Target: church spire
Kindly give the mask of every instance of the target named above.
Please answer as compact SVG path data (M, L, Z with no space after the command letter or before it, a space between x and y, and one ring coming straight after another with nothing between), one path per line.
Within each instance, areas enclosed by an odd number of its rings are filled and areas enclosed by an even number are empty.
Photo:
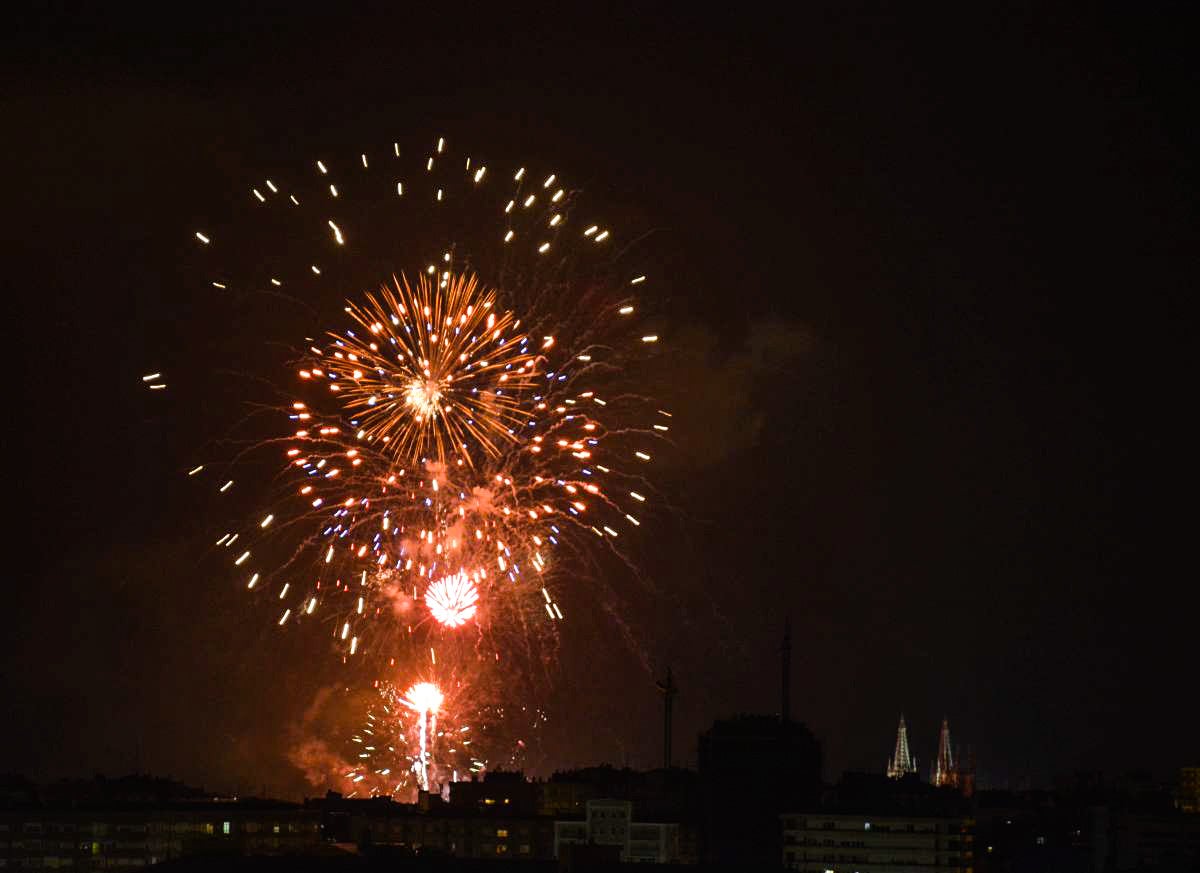
M958 786L958 773L954 759L950 738L948 720L944 718L941 727L938 746L938 753L932 776L932 781L935 786Z
M894 754L888 763L887 774L889 778L898 779L909 773L915 773L917 769L915 760L911 755L908 741L907 728L903 714L901 714L897 732Z

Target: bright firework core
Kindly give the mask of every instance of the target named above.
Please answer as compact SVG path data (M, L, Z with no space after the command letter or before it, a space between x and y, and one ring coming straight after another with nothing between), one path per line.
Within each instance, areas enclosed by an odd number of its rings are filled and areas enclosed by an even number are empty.
M460 572L432 583L426 591L425 602L435 620L447 627L457 627L464 624L475 615L479 596L477 587L464 572Z
M444 381L429 377L413 379L409 384L406 396L406 404L416 412L418 421L428 417L435 417L439 414L443 390L446 387Z
M419 727L419 757L414 761L413 770L417 775L424 790L429 790L429 774L431 754L430 746L437 735L437 713L444 699L444 695L436 685L427 681L412 685L402 702L417 712L420 720Z
M427 682L421 682L410 687L405 696L404 703L420 714L430 713L436 714L445 697L435 684Z

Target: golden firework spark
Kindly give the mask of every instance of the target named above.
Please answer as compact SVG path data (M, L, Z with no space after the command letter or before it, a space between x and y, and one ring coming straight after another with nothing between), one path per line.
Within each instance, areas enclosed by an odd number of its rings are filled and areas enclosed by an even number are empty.
M363 333L330 334L334 342L321 355L322 365L302 372L301 376L325 379L363 438L383 446L393 458L463 459L474 466L477 452L495 457L505 445L518 441L514 431L523 424L522 395L535 384L540 348L551 340L541 339L535 347L532 338L519 332L520 322L511 311L498 312L496 291L484 288L474 275L421 275L414 286L404 277L366 297L365 304L350 303L346 309Z

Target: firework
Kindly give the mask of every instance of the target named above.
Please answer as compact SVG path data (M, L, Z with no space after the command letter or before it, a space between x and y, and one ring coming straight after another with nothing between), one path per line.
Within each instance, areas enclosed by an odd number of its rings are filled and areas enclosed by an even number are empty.
M444 463L449 454L474 462L473 448L495 457L505 444L517 441L513 431L525 422L520 399L537 381L537 359L528 336L513 333L520 324L511 312L496 312L496 292L483 290L475 276L453 275L446 269L438 280L422 274L414 288L405 278L375 294L367 294L365 303L347 305L348 314L361 326L362 333L332 334L333 344L301 376L327 380L329 391L338 393L347 416L356 420L362 436L380 443L399 462L428 457Z
M437 715L445 696L435 684L428 682L421 682L413 685L401 699L402 703L416 714L418 722L418 741L419 757L414 766L421 782L422 789L427 791L429 787L429 770L430 764L429 737L437 735Z
M397 275L364 295L324 248L293 253L294 271L267 276L276 289L300 276L333 286L330 299L344 299L345 326L319 332L323 340L308 339L295 365L299 392L285 407L290 432L260 442L286 465L260 514L217 540L250 588L276 601L278 625L323 624L340 655L385 671L383 710L396 740L389 745L423 789L463 772L448 749L440 759L432 739L463 723L468 699L477 714L492 687L519 695L540 674L551 674L558 630L565 617L558 593L568 575L600 586L601 579L582 571L600 550L624 557L622 535L637 531L654 492L645 475L656 441L666 438L670 419L629 382L627 361L657 347L659 332L637 322L634 292L647 278L604 253L614 233L600 222L575 218L581 207L553 173L535 180L525 168L497 175L468 160L452 181L436 173L448 161L441 139L416 180L394 182L393 202L410 204L423 217L475 195L475 207L463 206L463 228L476 226L465 216L495 211L483 234L451 226L432 258L391 251L365 253L363 262L391 261ZM322 188L299 196L270 181L253 189L255 205L284 208L342 254L384 220L379 210L356 232L354 222L305 208L325 195L343 205L352 186L330 181L332 163L315 162ZM221 246L215 235L194 234L206 256ZM489 756L480 748L464 771L485 767ZM454 685L427 677L429 670L450 671ZM390 765L369 770L381 778L395 774ZM488 185L498 175L511 181L498 191ZM224 272L212 285L235 288Z
M325 743L319 743L322 762L306 761L304 765L334 775L338 784L353 794L413 796L418 790L436 792L459 779L471 777L495 767L520 768L547 717L543 710L503 699L504 685L481 683L474 671L462 672L445 668L426 672L407 685L380 681L364 703L358 693L345 701L364 708L366 714L347 738L343 755L334 754Z
M457 627L467 622L475 614L479 595L475 584L465 572L460 571L452 575L436 581L429 585L425 594L425 602L433 618L444 626Z

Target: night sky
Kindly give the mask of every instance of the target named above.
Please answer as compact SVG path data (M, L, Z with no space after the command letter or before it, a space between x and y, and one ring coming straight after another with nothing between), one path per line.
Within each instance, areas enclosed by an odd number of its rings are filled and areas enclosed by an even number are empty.
M631 585L622 603L635 639L628 643L602 610L572 614L538 771L603 761L648 768L661 760L660 700L652 682L670 664L677 681L675 756L694 763L696 733L720 716L779 710L778 647L785 615L794 624L792 709L825 743L825 775L884 766L902 710L924 771L943 715L977 755L981 785L1040 785L1075 767L1170 772L1197 762L1200 723L1185 701L1198 664L1189 444L1182 422L1194 393L1184 300L1195 288L1196 67L1186 29L1170 10L1134 19L1028 9L912 18L901 8L715 18L633 8L465 10L414 18L387 5L371 13L273 11L229 18L197 5L162 19L61 11L7 27L2 56L5 189L3 276L10 401L7 428L8 540L0 641L0 767L40 778L142 769L207 785L297 793L307 787L285 755L292 732L321 690L339 683L326 651L302 634L275 633L272 612L253 609L209 552L222 518L178 474L238 410L237 388L214 355L256 335L255 315L205 297L189 264L191 232L208 217L241 208L249 184L279 166L424 136L557 163L637 225L656 230L665 339L675 347L655 390L675 407L679 447L659 481L678 511L655 529L644 567L658 594ZM152 397L138 377L167 359L181 375L179 387Z

